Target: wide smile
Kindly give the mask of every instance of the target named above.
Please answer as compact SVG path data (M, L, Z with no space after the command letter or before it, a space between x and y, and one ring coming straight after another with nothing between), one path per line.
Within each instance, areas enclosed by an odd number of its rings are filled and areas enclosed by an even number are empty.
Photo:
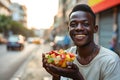
M77 34L76 36L75 34L75 39L80 40L82 40L86 38L86 35L82 34Z

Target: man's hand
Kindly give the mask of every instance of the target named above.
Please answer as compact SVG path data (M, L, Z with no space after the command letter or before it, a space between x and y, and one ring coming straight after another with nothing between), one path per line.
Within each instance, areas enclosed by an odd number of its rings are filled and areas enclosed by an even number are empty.
M84 80L80 72L79 71L78 67L73 63L72 62L70 63L71 62L67 63L67 67L66 68L58 67L52 64L49 64L48 69L49 67L49 70L55 74L66 77L71 78L75 80Z
M51 71L50 72L49 65L51 64L48 64L44 54L42 54L42 60L43 66L47 72L51 74L53 76L53 80L60 80L60 76L56 74Z

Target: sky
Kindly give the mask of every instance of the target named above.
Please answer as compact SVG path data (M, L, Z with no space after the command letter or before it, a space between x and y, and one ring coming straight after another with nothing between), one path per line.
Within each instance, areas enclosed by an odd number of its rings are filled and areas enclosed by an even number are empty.
M46 29L50 27L53 23L54 19L54 16L57 14L58 10L58 3L59 5L58 0L11 0L11 2L16 2L20 4L25 5L27 8L27 20L28 28L35 27L33 28L40 29Z

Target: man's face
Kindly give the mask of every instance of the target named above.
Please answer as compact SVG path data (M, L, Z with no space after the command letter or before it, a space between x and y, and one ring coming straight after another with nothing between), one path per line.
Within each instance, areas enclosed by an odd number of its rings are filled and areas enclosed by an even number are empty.
M80 46L85 46L90 43L93 42L93 36L95 35L93 35L96 30L95 28L94 21L94 20L90 13L89 13L82 11L75 11L77 12L73 12L70 16L69 29L69 33L72 39L75 44L75 45Z

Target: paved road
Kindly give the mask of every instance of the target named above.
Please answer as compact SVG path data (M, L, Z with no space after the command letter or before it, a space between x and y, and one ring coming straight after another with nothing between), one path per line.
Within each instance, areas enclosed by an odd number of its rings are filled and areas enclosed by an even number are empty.
M36 50L36 54L35 52L34 54L29 62L24 70L24 74L22 75L21 80L52 80L51 75L45 71L45 70L42 66L42 53L47 52L51 50L51 46L50 48L49 44L44 44L42 45L41 45L37 51Z
M0 50L1 48L0 53L0 80L10 80L10 79L19 68L23 63L24 62L28 59L27 58L31 53L37 46L35 45L29 44L31 45L27 44L26 43L24 50L20 51L7 51L6 49L6 45L0 45ZM30 48L32 49L29 49Z

